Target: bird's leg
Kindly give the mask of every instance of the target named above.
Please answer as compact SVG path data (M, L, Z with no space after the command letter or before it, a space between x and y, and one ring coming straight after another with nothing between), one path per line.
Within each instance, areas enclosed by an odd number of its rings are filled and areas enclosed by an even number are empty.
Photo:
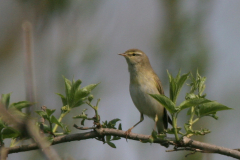
M133 127L129 128L125 133L126 137L127 140L127 136L132 132L130 131L144 120L144 117L142 113L140 115L140 121L136 123Z
M154 130L157 130L157 126L158 116L156 113L155 117L154 122L155 120L155 125Z

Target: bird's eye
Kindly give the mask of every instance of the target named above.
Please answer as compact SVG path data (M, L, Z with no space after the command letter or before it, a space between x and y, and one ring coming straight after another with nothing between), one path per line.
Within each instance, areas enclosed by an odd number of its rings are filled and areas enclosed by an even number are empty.
M131 55L136 56L136 54L134 53Z

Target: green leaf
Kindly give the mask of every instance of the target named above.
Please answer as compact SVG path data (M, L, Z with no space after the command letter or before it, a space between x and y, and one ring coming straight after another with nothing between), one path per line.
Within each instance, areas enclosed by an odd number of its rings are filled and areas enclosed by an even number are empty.
M67 105L67 101L66 97L65 97L61 94L59 93L55 93L60 96L62 101L63 106Z
M74 116L73 119L75 119L82 118L87 119L87 116L85 115L76 115L78 116Z
M84 89L85 89L90 92L96 87L99 83L95 84L91 84L83 88Z
M199 97L193 93L187 93L185 97L186 100L190 99L194 99Z
M50 120L51 123L55 123L56 124L62 128L63 128L62 124L58 121L54 115L52 115L50 119Z
M50 110L52 109L46 109L46 112L49 118L53 113L54 113L56 109Z
M48 125L44 124L39 124L41 125L41 129L45 132L43 133L47 133L51 132L50 127Z
M112 128L116 129L115 126L118 121L119 121L121 120L117 118L115 119L114 119L108 122L108 124L106 121L106 127L108 128Z
M141 140L142 143L153 143L154 141L153 137L150 136L149 139Z
M118 118L114 119L108 122L111 124L114 126L115 126L118 121L122 121Z
M119 123L118 130L122 130L122 126L121 123Z
M162 139L162 140L166 137L168 136L165 134L158 134L157 137L158 139Z
M193 99L189 99L184 101L179 105L179 109L182 110L190 107L199 105L204 103L208 103L212 101L209 100L204 98L195 98Z
M88 97L88 101L91 102L93 100L94 96L93 95L89 95Z
M231 108L230 108L215 101L211 101L213 102L205 103L203 104L198 107L198 116L201 117L206 116L211 114L215 114L217 111L228 110L233 109Z
M87 90L83 88L81 89L80 89L75 93L74 100L76 102L82 99L83 98L84 98L90 94L91 93Z
M203 95L201 94L203 93L205 89L205 85L206 77L202 77L199 82L198 84L199 88L198 86L199 94L199 95Z
M187 112L187 115L191 115L191 111L192 112L190 107Z
M84 125L84 123L86 119L82 119L81 124L83 127Z
M68 101L70 108L72 108L75 101L75 94L76 94L81 83L81 80L77 80L76 83L73 79L72 81L72 85L69 96L68 97Z
M10 107L9 106L10 101L10 97L11 93L7 93L9 94L2 94L1 97L1 101L3 105L5 105L6 108Z
M1 120L1 117L0 120L0 131L4 128L7 126L5 125L4 121Z
M8 128L4 128L1 133L3 138L3 139L8 138L15 138L20 136L21 135L20 132L10 127L6 127Z
M73 108L78 107L85 103L85 102L87 98L88 97L82 98L77 101L76 100L72 107Z
M182 75L179 79L177 83L177 88L176 95L177 97L183 85L188 78L189 74L189 73Z
M14 108L20 111L24 108L29 107L32 105L33 105L33 103L26 101L19 101L21 102L13 103L9 106L12 108Z
M170 84L169 93L170 91L170 99L173 100L174 98L173 99L174 95L174 91L176 87L176 84L174 83L174 79L172 75L170 74L168 70L167 71L167 72Z
M175 132L174 128L168 128L166 131L166 133L171 134L175 134ZM177 127L177 130L178 134L181 129L180 127Z
M67 125L63 125L64 134L68 134L72 131L71 130L70 131Z
M106 135L106 142L110 142L111 138L111 135Z
M81 115L74 116L73 118L75 119L80 118L87 119L87 114L84 112L88 109L85 109L83 110Z
M79 78L77 81L73 83L73 87L71 88L74 88L75 91L78 90L78 89L80 86L82 82Z
M118 140L122 138L118 136L113 136L112 140Z
M70 92L72 84L71 81L64 77L63 76L65 83L65 92L67 99L70 95Z
M110 142L107 142L108 145L113 148L116 148L115 144L109 141Z
M169 98L164 95L156 94L150 94L150 96L151 96L164 106L171 114L175 113L177 110L175 105Z
M178 76L177 74L176 78L172 78L174 77L167 71L169 79L170 85L170 98L175 104L178 96L178 94L179 94L182 87L186 80L187 80L189 73L185 74L181 76L181 74L180 76L181 72L179 69Z
M74 100L76 101L89 95L90 93L98 84L91 84L78 90L75 95Z
M38 115L44 118L47 118L47 113L43 111L35 111Z
M154 129L151 134L151 136L155 139L157 139L157 133Z
M71 110L68 105L64 105L66 106L61 107L61 113L65 113L70 111Z

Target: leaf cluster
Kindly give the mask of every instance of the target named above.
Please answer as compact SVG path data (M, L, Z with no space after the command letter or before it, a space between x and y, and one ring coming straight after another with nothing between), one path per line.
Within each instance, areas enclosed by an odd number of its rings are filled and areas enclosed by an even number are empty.
M5 106L7 110L12 110L10 111L14 112L15 116L19 117L24 118L28 115L22 111L25 108L29 107L34 104L33 103L26 101L21 101L14 103L10 104L10 99L11 93L7 93L9 94L2 94L1 97L1 103ZM2 146L4 143L4 139L8 139L8 138L12 139L12 140L11 144L14 145L14 141L18 138L25 138L26 135L20 131L12 127L11 121L7 122L3 121L0 116L0 141Z
M63 112L69 111L68 110L73 108L78 107L85 103L85 101L89 98L91 101L92 96L89 96L89 95L91 92L98 84L91 84L82 88L79 88L82 82L79 78L76 82L74 79L71 81L64 77L65 87L65 96L59 93L57 93L61 98L63 106L62 111Z
M117 122L121 120L117 118L115 119L114 119L108 122L107 120L102 123L102 127L105 128L111 128L115 129L122 130L122 127L120 122L117 129L116 126L115 128ZM110 147L115 148L116 148L116 146L112 141L118 140L122 138L118 136L114 136L108 135L105 137L104 143L105 141Z
M81 85L82 81L79 79L75 81L74 79L71 81L63 76L64 80L65 88L65 96L59 93L55 93L60 96L62 102L61 113L61 114L58 120L54 115L52 115L55 111L55 109L53 110L45 108L40 111L36 111L36 113L49 122L49 127L48 125L44 123L40 123L40 127L42 128L45 133L50 133L54 135L57 135L68 134L70 131L67 126L60 122L62 121L62 120L71 110L72 109L80 106L88 101L90 102L93 98L93 97L94 96L90 95L91 91L99 84L91 84L82 88L81 89ZM60 126L64 132L62 133L55 133L58 127L59 126ZM53 128L53 124L54 122L55 126Z
M228 107L215 101L210 100L206 98L206 94L203 94L205 87L206 77L201 77L197 70L196 77L189 73L181 75L180 70L178 74L175 78L168 72L168 74L170 85L170 99L164 95L156 94L149 94L160 103L168 110L171 115L173 122L173 128L168 130L167 129L167 133L174 134L177 140L179 140L178 135L179 134L189 137L193 135L204 135L211 132L207 129L197 130L192 129L193 124L203 117L208 116L212 117L217 120L216 112L226 110L232 109ZM181 133L179 127L177 127L177 122L178 114L185 109L189 109L187 113L190 117L188 121L184 126L186 133ZM187 79L191 80L190 84L190 91L187 93L184 101L178 105L176 103L177 98L183 86Z

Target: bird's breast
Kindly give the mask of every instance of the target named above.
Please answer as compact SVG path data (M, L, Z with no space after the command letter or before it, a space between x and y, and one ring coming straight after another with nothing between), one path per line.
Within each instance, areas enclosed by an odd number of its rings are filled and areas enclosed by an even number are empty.
M163 113L163 108L161 104L159 103L148 94L159 94L159 92L156 86L154 79L152 79L148 77L139 77L136 79L132 79L129 86L131 98L132 98L133 102L138 110L142 113L152 118L154 118L156 114L160 117Z

